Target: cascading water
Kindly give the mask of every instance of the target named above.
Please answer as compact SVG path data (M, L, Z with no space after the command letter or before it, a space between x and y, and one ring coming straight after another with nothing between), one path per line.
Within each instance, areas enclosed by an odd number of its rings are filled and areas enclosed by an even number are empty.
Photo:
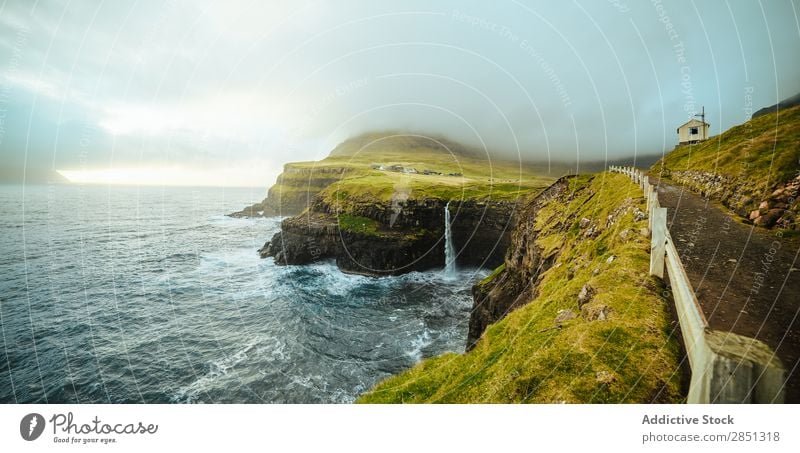
M455 259L456 259L455 251L452 239L451 223L449 207L449 201L445 208L445 277L454 278L457 272Z

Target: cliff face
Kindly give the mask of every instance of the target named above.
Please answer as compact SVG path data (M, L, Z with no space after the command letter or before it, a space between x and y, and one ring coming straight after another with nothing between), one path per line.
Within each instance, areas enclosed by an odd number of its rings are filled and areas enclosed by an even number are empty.
M322 259L335 258L340 269L346 272L373 275L394 275L444 266L444 211L446 203L440 200L410 201L403 203L356 204L345 213L317 198L308 212L282 221L281 230L261 250L262 257L272 256L278 264L306 264ZM453 241L458 255L456 264L474 266L495 266L501 263L509 241L515 203L502 201L492 202L467 200L462 202L451 202Z
M291 163L285 165L283 171L278 177L275 184L269 188L266 199L228 215L235 217L257 217L290 216L299 214L312 204L318 194L327 187L345 177L350 169L342 167L321 165L317 166L299 166Z
M467 341L467 350L472 349L486 328L502 318L511 311L527 303L536 296L536 288L541 274L552 266L558 250L544 251L537 243L536 217L538 210L554 198L563 197L568 188L568 178L561 178L547 189L535 197L518 211L516 226L511 236L502 268L485 280L475 285L472 290L474 302L469 323L469 331Z

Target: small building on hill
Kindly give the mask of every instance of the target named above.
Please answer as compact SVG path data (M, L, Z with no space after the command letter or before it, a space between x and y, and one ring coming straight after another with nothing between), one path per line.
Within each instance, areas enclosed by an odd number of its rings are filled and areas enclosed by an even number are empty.
M710 125L703 121L696 119L691 119L691 120L678 127L677 132L679 141L679 145L692 144L704 141L708 139L708 132Z

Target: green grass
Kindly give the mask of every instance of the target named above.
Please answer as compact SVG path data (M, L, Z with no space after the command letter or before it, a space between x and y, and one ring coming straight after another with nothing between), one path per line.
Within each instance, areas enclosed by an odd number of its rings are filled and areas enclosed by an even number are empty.
M505 270L505 262L493 270L488 276L481 280L478 284L480 286L485 286L492 282L493 280Z
M366 217L347 215L349 214L340 214L338 218L339 229L344 230L351 231L363 234L374 235L378 235L379 222Z
M440 138L446 149L432 141L415 137L394 137L387 133L373 133L353 138L341 144L324 160L313 162L300 162L288 164L287 168L310 170L315 177L330 178L332 174L323 171L333 169L346 169L339 179L322 192L327 201L343 203L372 201L384 202L400 196L410 199L479 199L512 200L527 193L547 186L555 178L544 176L545 168L506 161L493 160L486 154ZM394 165L415 169L421 173L414 174L372 169L373 163L387 167ZM441 173L441 175L421 175L424 170Z
M645 208L640 189L623 175L603 173L594 177L578 177L571 181L572 196L552 201L540 210L535 221L538 232L537 244L558 254L554 265L541 276L537 298L489 327L472 351L462 354L448 354L425 360L406 372L383 381L358 400L363 403L556 403L680 401L677 342L669 333L671 320L661 284L648 276L649 240L638 232L648 221L633 221L633 207ZM586 283L598 292L585 308L589 311L607 306L611 313L606 321L590 321L580 314L576 301L578 293ZM597 238L585 238L583 229L574 227L584 216L602 227ZM564 322L561 328L554 327L554 317L564 308L576 312L577 318ZM611 377L609 383L597 378L600 372ZM614 215L614 223L606 228L607 215ZM622 230L630 230L625 241L619 236Z
M473 177L454 177L430 175L410 175L394 172L373 172L356 173L329 186L321 192L325 200L331 204L346 205L350 203L377 202L389 202L395 197L402 196L406 199L473 200L514 200L534 190L539 190L546 186L553 179L539 176L530 176L526 179L512 182L504 181L492 181L481 176Z
M800 158L800 105L786 110L764 115L730 129L719 135L697 145L679 146L651 168L652 172L697 171L723 175L732 180L732 190L743 191L747 195L757 198L771 192L775 186L797 175Z

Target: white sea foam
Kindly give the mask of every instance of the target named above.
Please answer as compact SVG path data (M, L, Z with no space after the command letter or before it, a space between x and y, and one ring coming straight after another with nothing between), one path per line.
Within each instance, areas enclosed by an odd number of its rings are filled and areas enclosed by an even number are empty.
M430 331L426 328L410 342L411 349L405 352L405 354L410 357L416 362L422 360L423 356L423 349L430 345L432 342Z
M258 345L263 342L263 338L258 337L251 340L240 349L230 355L224 356L209 363L209 371L205 374L190 384L179 389L175 393L172 398L173 402L180 402L191 403L197 401L208 391L214 388L218 380L222 377L228 375L231 370L248 360L249 356ZM274 337L272 340L277 341Z

